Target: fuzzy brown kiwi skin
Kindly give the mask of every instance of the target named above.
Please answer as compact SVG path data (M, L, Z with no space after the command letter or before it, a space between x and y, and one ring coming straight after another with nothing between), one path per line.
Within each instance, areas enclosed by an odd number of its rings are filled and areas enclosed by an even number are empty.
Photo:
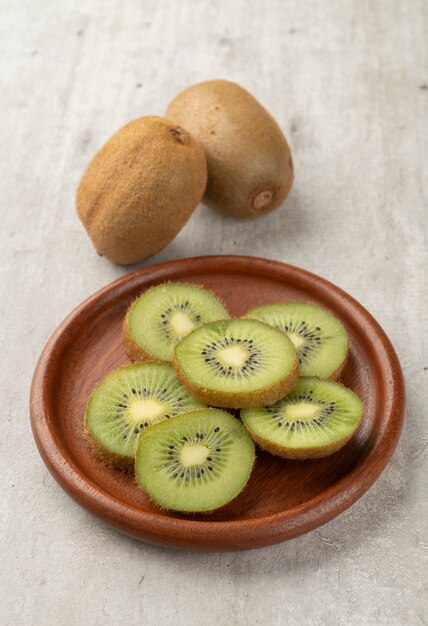
M327 380L332 381L338 381L346 365L348 359L349 353L349 338L348 341L346 353L344 359L340 365L330 376Z
M305 460L323 458L334 453L340 449L351 439L354 434L356 429L349 435L339 441L317 448L299 448L299 449L280 446L270 441L264 439L257 435L244 423L253 440L264 450L276 456L287 459L296 460Z
M234 409L260 407L272 405L278 400L284 397L295 385L299 376L299 367L298 358L296 353L293 366L288 375L282 379L263 389L256 390L245 393L240 393L236 392L230 393L209 389L195 385L184 376L176 359L174 351L173 364L175 368L178 378L187 389L191 395L205 404L211 406Z
M208 172L208 181L203 201L208 207L236 218L253 218L272 211L281 205L291 189L294 177L294 171L290 148L280 128L273 118L251 94L235 83L224 80L211 80L191 86L176 96L167 109L167 117L186 127L202 145L207 156Z
M347 343L346 346L346 350L344 358L342 362L339 366L327 379L327 380L332 381L337 381L340 377L347 363L349 355L349 336L345 329ZM339 320L338 320L341 325L343 326Z
M129 317L133 308L142 294L139 295L131 304L128 309L125 318L122 331L122 337L126 353L132 362L157 361L162 361L162 360L147 352L140 346L136 343L131 334L129 327ZM172 281L168 281L160 284L178 284L186 286L198 287L208 292L212 295L222 304L226 311L227 311L225 304L219 296L211 290L199 284L177 283L173 283ZM161 285L155 285L156 287Z
M94 437L88 427L85 419L84 432L84 436L88 445L89 445L91 451L94 456L104 463L114 468L127 473L133 473L135 457L127 457L119 455L104 448Z
M76 198L77 211L98 253L119 264L132 264L151 256L166 246L178 233L190 217L203 195L207 179L206 159L203 149L187 131L163 118L150 116L134 120L115 133L95 155L85 170L78 187Z

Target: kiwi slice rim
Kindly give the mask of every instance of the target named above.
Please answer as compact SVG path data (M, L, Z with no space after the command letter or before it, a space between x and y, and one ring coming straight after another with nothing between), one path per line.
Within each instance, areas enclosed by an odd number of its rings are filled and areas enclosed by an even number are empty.
M359 426L364 415L364 405L358 395L342 384L313 377L300 377L294 388L283 398L270 407L245 409L240 412L241 419L254 441L263 449L274 455L284 458L300 460L322 458L330 455L342 448L352 437ZM316 435L322 438L309 440L315 429L322 428ZM331 431L335 427L337 431L336 436L332 436ZM304 426L307 433L303 432Z
M251 437L240 421L227 412L213 407L181 414L172 420L157 423L140 435L137 447L135 465L135 475L137 483L157 506L165 510L189 514L207 514L228 504L241 493L249 481L256 460L255 447ZM189 487L193 488L191 493L185 493ZM177 480L181 481L178 485L173 483Z
M327 380L337 380L342 372L347 360L349 352L349 336L343 324L335 315L320 305L305 301L285 301L254 307L244 314L243 319L258 319L286 333L295 345L298 352L300 369L300 377L316 377ZM292 322L292 317L300 307L302 311L302 319ZM326 326L329 334L323 337L323 331ZM309 318L313 315L313 322L303 318Z
M200 285L167 281L150 287L137 296L128 308L123 325L123 339L126 351L132 362L147 361L172 361L174 348L177 342L194 329L206 323L203 316L206 316L208 322L229 317L229 313L220 298L210 290ZM171 291L167 296L166 309L155 309L150 319L142 321L148 328L144 327L144 331L132 327L142 323L135 319L143 313L147 299L148 306L159 307L159 296L164 291ZM196 295L201 298L205 311L198 310L199 302L192 302L192 297ZM153 335L157 332L162 333L166 336L158 340L158 346L154 346ZM176 334L177 341L169 341L180 326L183 331L182 335ZM172 294L173 289L185 296L182 303L178 294ZM174 315L176 319L174 326Z
M184 412L203 410L205 406L189 394L177 377L171 364L166 362L147 362L123 366L112 371L99 381L89 396L84 417L84 434L95 456L119 469L128 469L133 467L137 444L140 433L161 421L168 420ZM111 428L106 427L109 423ZM116 384L119 388L115 389ZM122 429L117 428L121 425Z
M180 380L192 395L205 404L223 408L240 408L269 405L285 395L294 385L297 380L299 372L297 352L286 334L258 320L245 320L237 318L210 322L192 331L175 346L173 364ZM250 378L257 375L257 367L263 367L273 355L276 359L273 365L269 364L269 370L264 373L265 381L260 381L256 387L247 386L243 388L234 382L236 378ZM267 334L257 347L251 335L253 330ZM223 376L223 381L211 382L210 376L214 367L219 371L214 373ZM205 333L207 337L200 346L191 346L199 336ZM195 358L195 363L188 365L191 358ZM275 355L274 351L279 349L280 354ZM221 339L214 339L219 334ZM239 347L241 354L237 353Z

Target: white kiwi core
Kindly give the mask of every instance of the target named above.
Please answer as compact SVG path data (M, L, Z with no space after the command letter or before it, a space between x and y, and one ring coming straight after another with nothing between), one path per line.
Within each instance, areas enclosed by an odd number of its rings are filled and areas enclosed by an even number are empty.
M243 347L238 345L234 345L218 350L216 356L227 366L238 367L242 367L246 361L249 355L248 351Z
M203 464L206 460L210 453L209 449L203 445L198 444L196 445L187 445L182 448L180 455L180 460L183 467L189 467Z
M319 405L314 403L310 403L300 402L302 403L291 404L287 404L285 410L285 416L288 421L294 421L301 420L310 419L314 418L317 413L319 413Z
M305 339L297 333L289 332L287 334L290 340L293 344L296 349L298 349L304 345L305 341Z
M128 410L131 418L136 423L145 422L149 422L157 418L164 411L165 407L162 403L150 398L146 399L137 399L131 403Z
M186 313L179 311L175 311L171 317L170 322L175 331L177 335L185 335L191 332L195 327L195 325L190 318Z

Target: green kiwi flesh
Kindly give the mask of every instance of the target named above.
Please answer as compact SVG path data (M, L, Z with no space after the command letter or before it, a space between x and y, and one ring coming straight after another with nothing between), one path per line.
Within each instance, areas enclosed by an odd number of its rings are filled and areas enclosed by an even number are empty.
M348 337L345 328L336 318L323 308L310 303L300 302L287 302L257 307L252 309L245 314L244 318L258 319L279 329L286 333L295 346L298 352L300 371L300 376L316 376L323 379L334 379L338 377L346 360L348 351Z
M132 465L139 435L148 427L163 420L167 420L181 413L204 408L202 404L189 395L178 379L171 364L151 362L135 364L114 370L101 381L90 396L85 417L86 431L98 452L108 460L125 465L127 461Z
M188 513L210 512L230 502L242 491L250 476L255 458L254 445L248 433L239 421L226 412L216 409L206 409L199 411L180 415L173 420L157 424L143 432L139 440L135 461L136 480L154 502L166 509Z
M319 458L329 455L341 448L351 437L357 428L363 415L363 403L352 391L337 383L310 377L302 377L288 395L270 407L245 409L241 411L241 418L253 438L261 447L275 455L293 459Z
M150 288L134 301L129 310L125 321L124 330L125 347L132 361L143 360L172 360L174 347L183 337L196 328L208 322L221 319L228 318L229 314L221 302L210 292L198 286L175 283L167 283Z
M174 363L178 375L191 394L206 404L220 407L239 408L271 404L283 396L294 385L298 375L297 353L292 343L284 333L259 321L251 320L230 319L209 323L195 330L178 343L175 349Z

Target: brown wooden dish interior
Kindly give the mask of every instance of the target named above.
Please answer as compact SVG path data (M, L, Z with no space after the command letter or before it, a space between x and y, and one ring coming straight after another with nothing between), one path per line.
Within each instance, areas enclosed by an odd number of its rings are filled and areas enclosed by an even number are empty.
M301 269L264 259L231 256L184 259L151 267L125 276L88 299L65 320L50 339L40 359L34 375L31 397L31 413L33 432L42 457L55 478L81 504L123 532L150 542L184 548L204 550L233 550L257 547L288 539L317 527L350 506L376 479L388 461L397 443L402 424L404 401L403 379L396 355L384 332L366 310L348 295L330 283ZM279 459L258 450L256 466L246 489L228 506L207 516L188 516L159 510L138 486L130 475L110 468L93 456L83 436L83 417L88 397L98 381L113 369L129 362L122 345L121 330L126 308L138 294L149 286L168 280L203 285L217 293L233 315L239 316L253 306L285 300L301 300L317 303L328 309L343 322L350 336L350 356L340 380L359 395L365 406L365 415L355 436L342 450L324 459L302 462Z

